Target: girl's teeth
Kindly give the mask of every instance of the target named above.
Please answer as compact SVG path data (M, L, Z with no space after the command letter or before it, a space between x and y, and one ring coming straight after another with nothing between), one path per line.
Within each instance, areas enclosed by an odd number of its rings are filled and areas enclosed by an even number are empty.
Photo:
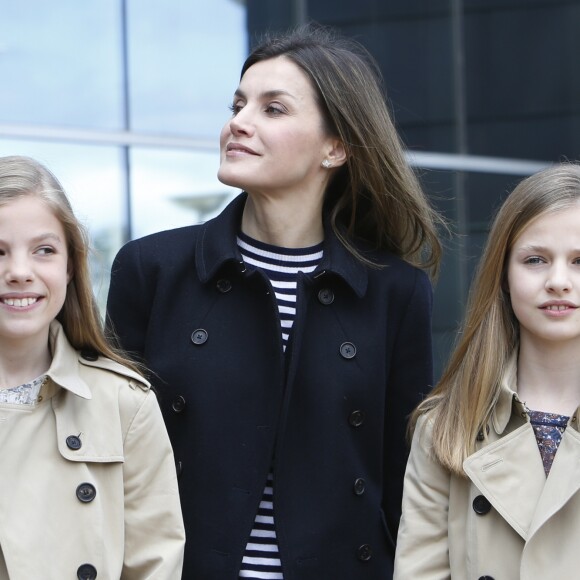
M35 298L30 297L26 298L18 299L14 299L8 298L3 300L4 303L10 306L21 307L25 307L35 303L38 300Z

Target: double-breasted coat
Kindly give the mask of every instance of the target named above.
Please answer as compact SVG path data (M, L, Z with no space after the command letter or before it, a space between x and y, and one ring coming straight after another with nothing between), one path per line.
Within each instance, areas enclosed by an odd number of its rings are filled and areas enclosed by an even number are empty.
M139 375L112 361L90 352L79 353L70 346L59 323L53 321L50 331L53 360L36 402L29 405L0 404L0 579L93 580L178 580L181 576L184 542L184 532L171 447L155 395Z
M277 534L285 580L390 579L407 453L404 436L407 415L430 385L432 368L430 331L431 287L426 274L388 253L371 256L387 265L381 269L371 269L354 259L326 227L323 260L313 274L298 277L297 314L288 348L283 355L278 309L270 284L262 273L245 267L236 242L246 196L242 193L216 218L204 224L155 234L127 244L119 253L113 265L107 312L124 348L141 355L153 371L180 473L180 490L187 535L184 578L235 579L238 573L269 469L273 468Z
M578 547L580 543L580 434L578 428L578 411L570 418L547 479L533 430L524 406L516 394L516 361L514 357L503 381L501 394L487 430L479 436L478 450L464 461L465 478L451 476L429 454L431 434L429 421L421 418L416 431L405 478L403 512L398 539L395 570L396 580L529 580L578 577Z

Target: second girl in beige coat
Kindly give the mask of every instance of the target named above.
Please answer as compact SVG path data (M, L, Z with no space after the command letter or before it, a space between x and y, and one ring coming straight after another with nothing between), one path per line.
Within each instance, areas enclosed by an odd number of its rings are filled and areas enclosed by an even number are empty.
M416 426L405 481L402 521L399 530L395 567L396 580L505 580L577 577L580 536L580 435L578 428L580 388L580 166L570 164L553 167L523 181L508 198L493 224L472 291L469 307L458 345L438 386L413 415Z

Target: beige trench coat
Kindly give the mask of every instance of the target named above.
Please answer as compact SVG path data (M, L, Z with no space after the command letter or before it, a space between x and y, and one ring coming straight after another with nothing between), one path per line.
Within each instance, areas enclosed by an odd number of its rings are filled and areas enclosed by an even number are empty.
M485 439L478 444L480 448L463 463L467 479L452 476L429 456L430 428L428 421L421 420L415 434L405 477L402 518L399 531L395 564L394 580L520 580L532 580L558 578L577 578L580 546L580 434L578 430L578 411L570 418L547 480L533 430L523 407L516 394L516 363L514 358L503 382L501 395Z
M109 360L76 352L69 344L60 325L56 322L50 327L53 358L48 380L42 388L36 403L30 406L0 404L0 578L14 580L74 580L78 578L105 580L178 580L181 576L184 541L184 531L179 502L173 454L155 395L138 375Z

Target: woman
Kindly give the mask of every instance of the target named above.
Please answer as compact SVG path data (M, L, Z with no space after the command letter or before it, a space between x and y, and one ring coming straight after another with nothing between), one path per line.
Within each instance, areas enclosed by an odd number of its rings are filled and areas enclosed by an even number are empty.
M403 511L397 546L395 578L419 580L470 578L534 580L577 576L577 547L580 540L580 435L577 424L580 401L580 183L580 165L565 164L552 167L522 181L504 203L493 223L470 296L470 303L457 347L439 384L414 413L412 425L416 425L405 481Z
M209 579L254 578L317 579L388 578L391 572L406 457L405 418L431 384L430 283L422 268L435 268L440 254L434 214L409 168L387 110L372 61L359 46L312 27L266 40L246 59L232 105L233 114L222 129L219 180L244 190L217 218L205 224L157 234L130 243L121 250L113 266L108 313L124 347L140 355L155 373L178 463L188 541L184 577Z
M111 347L104 337L90 283L87 238L58 181L47 169L30 158L0 157L0 474L0 578L14 580L78 578L84 580L99 578L131 580L178 580L181 576L184 536L172 450L155 395L131 362Z

